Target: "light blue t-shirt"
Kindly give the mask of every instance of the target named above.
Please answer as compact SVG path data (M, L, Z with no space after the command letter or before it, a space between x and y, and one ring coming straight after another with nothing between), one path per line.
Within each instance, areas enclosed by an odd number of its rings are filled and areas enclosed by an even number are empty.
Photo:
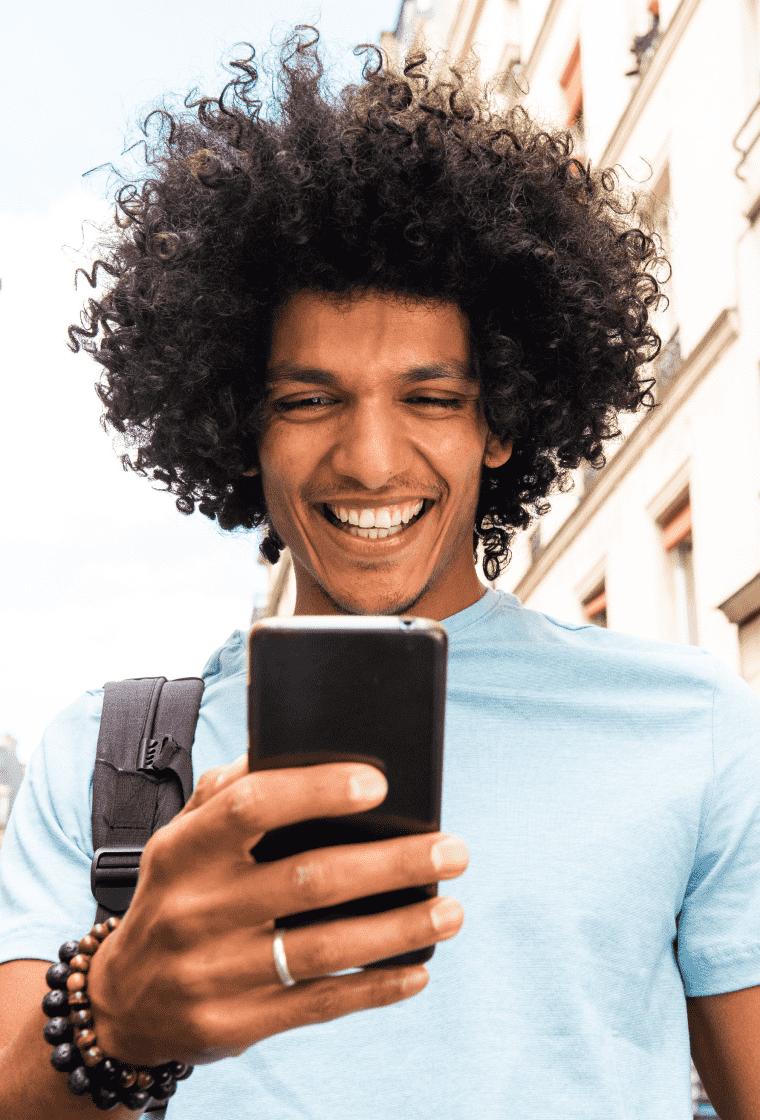
M685 998L760 985L760 705L748 687L703 651L560 622L524 608L510 595L488 590L476 604L443 622L450 635L442 826L465 839L471 855L467 872L444 887L465 906L462 932L436 949L426 990L405 1002L273 1036L240 1056L197 1069L170 1101L167 1120L209 1120L222 1114L240 1120L548 1120L630 1120L634 1100L636 1120L691 1120L689 1044ZM0 959L56 959L58 944L89 929L96 908L90 893L90 797L102 691L97 690L67 708L48 729L23 782L0 855ZM246 634L239 631L210 659L193 756L195 773L236 758L246 749Z

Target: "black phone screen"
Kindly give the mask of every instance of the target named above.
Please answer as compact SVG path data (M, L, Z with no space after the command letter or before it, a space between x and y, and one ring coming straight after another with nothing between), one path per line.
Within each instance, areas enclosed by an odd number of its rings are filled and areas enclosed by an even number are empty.
M252 629L249 647L249 764L251 771L340 761L368 762L383 770L389 785L385 801L375 809L338 818L320 818L269 831L252 851L259 863L318 848L437 831L440 825L446 680L447 637L443 626L423 620L352 618L340 625L341 620L310 618L299 625L300 620L270 620ZM337 917L375 913L436 895L437 883L346 902L341 905L277 919L276 926L290 928ZM432 956L432 947L376 964L416 963Z

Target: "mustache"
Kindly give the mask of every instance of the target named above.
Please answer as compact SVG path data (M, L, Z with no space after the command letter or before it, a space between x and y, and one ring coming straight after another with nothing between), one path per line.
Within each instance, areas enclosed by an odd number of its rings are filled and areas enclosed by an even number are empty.
M375 505L381 504L387 498L394 499L401 495L422 496L435 500L441 497L443 492L439 484L399 477L377 489L369 489L365 486L355 484L350 487L345 483L328 486L317 483L305 484L300 493L306 503L314 505L327 502L354 501L361 497Z

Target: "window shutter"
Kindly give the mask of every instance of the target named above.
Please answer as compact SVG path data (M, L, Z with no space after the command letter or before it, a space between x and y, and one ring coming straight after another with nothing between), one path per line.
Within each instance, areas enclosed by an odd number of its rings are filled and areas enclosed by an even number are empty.
M663 546L666 551L670 551L677 546L689 536L692 530L692 523L690 503L688 502L684 507L662 526L663 534Z
M580 42L578 39L560 80L560 84L565 94L568 106L567 127L576 124L581 112L583 103L583 94L581 78Z

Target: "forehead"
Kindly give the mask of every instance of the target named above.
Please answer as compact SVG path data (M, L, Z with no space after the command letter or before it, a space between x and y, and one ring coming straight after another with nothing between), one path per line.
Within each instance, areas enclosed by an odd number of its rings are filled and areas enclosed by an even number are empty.
M366 376L397 374L418 367L450 364L458 376L469 364L469 331L467 319L455 304L441 302L431 303L400 296L372 293L358 295L348 300L306 290L293 296L274 318L269 359L270 380L277 380L278 373L298 367L326 370L338 375L355 375L362 370Z

